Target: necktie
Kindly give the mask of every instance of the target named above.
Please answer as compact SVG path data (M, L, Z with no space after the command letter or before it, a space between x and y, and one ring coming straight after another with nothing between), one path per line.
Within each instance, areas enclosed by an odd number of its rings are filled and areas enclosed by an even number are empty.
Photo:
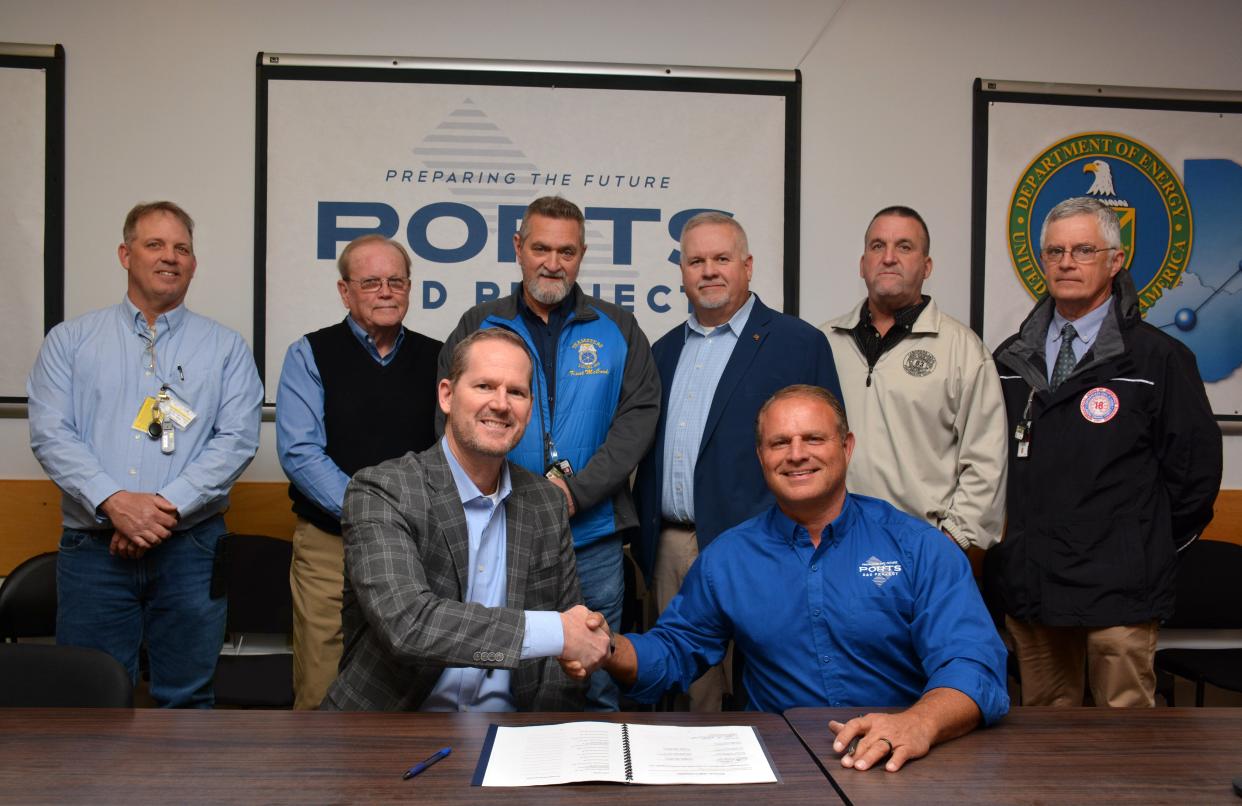
M1066 323L1061 330L1061 343L1054 367L1050 383L1050 390L1055 391L1066 379L1071 373L1077 362L1073 350L1073 341L1077 334L1071 323Z

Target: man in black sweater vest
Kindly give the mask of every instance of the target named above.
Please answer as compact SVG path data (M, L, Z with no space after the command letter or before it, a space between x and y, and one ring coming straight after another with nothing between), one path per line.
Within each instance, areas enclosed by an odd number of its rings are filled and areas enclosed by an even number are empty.
M411 451L423 451L435 442L436 360L442 343L402 326L409 304L411 259L402 245L379 235L365 235L348 244L338 259L340 298L350 314L341 322L306 335L288 348L280 378L276 409L277 449L281 466L291 482L289 492L298 521L294 531L290 580L294 609L293 638L295 709L316 709L336 675L342 651L341 611L344 561L340 517L346 486L355 472ZM381 406L387 414L375 416Z

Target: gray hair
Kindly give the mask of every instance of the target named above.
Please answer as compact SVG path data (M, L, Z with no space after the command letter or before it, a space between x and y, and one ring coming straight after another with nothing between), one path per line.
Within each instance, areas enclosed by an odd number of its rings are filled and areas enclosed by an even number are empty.
M530 232L530 216L537 215L552 219L576 221L579 225L580 235L580 244L585 246L585 220L582 210L575 204L559 196L543 196L531 202L525 210L518 234L520 245L524 243Z
M1053 222L1081 215L1092 215L1096 217L1099 233L1108 248L1119 249L1121 245L1119 220L1112 209L1098 200L1088 197L1074 197L1061 201L1049 211L1043 223L1040 238L1040 249L1042 253L1046 243L1048 227Z
M356 238L349 243L342 252L337 261L337 267L342 280L349 280L350 260L353 252L361 246L372 243L386 244L394 248L402 257L405 267L407 279L410 275L412 262L410 255L404 247L398 242L376 233L370 233Z
M804 397L823 402L834 412L837 422L837 430L839 438L844 441L849 433L849 425L844 408L839 399L830 391L822 387L806 384L794 384L783 388L774 393L761 407L756 417L755 424L755 441L757 449L762 447L762 433L760 424L764 415L776 402L793 397Z
M684 255L687 234L692 230L698 227L708 225L722 225L730 227L734 232L735 242L744 258L749 255L748 239L742 226L731 216L721 211L709 210L694 215L684 224L680 235L679 248Z

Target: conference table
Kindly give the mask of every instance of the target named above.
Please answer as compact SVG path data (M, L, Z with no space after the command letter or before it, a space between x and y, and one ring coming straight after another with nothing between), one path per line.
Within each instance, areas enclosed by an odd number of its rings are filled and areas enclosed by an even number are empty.
M934 748L926 758L907 763L898 773L888 773L880 767L861 772L840 767L827 724L832 718L842 722L857 715L859 709L797 708L784 712L788 722L825 767L844 799L853 804L1056 804L1083 803L1188 804L1203 803L1242 804L1232 791L1232 779L1242 775L1242 708L1070 709L1015 707L998 726L981 729Z
M583 714L418 714L216 710L191 711L76 709L0 709L0 801L23 803L125 804L238 803L372 803L403 801L442 804L586 804L676 802L680 804L839 803L841 799L780 714L734 713L708 715L659 713ZM585 719L688 725L755 725L782 780L774 784L663 787L592 784L512 788L471 787L471 781L489 725L530 725ZM411 780L402 780L403 771L445 746L453 747L452 755Z
M439 804L676 803L681 804L919 804L1210 803L1239 804L1230 782L1242 773L1242 708L1192 708L1136 710L1016 708L999 724L946 743L894 774L878 768L862 772L841 768L826 723L855 716L859 709L797 708L780 715L751 713L491 714L344 713L243 710L191 711L80 709L0 709L0 801L22 803L299 803L375 803L412 800ZM473 787L471 783L489 725L528 725L587 719L678 725L754 725L758 730L781 780L775 784L664 787L599 783L520 788ZM453 754L413 780L402 780L403 771L446 745Z

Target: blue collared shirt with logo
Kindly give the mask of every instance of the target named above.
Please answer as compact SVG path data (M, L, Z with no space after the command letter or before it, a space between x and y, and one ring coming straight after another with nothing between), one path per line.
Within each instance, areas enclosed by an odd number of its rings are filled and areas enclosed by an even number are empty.
M908 707L931 689L945 687L963 692L979 706L985 723L992 724L1009 710L1005 682L1005 651L980 596L964 554L936 529L875 498L848 494L840 515L826 527L818 547L813 547L808 532L775 507L723 533L702 554L653 630L631 637L638 657L638 676L629 696L640 702L653 702L669 687L687 688L698 675L722 659L730 637L747 657L743 681L751 709L774 712L797 706L864 707Z

